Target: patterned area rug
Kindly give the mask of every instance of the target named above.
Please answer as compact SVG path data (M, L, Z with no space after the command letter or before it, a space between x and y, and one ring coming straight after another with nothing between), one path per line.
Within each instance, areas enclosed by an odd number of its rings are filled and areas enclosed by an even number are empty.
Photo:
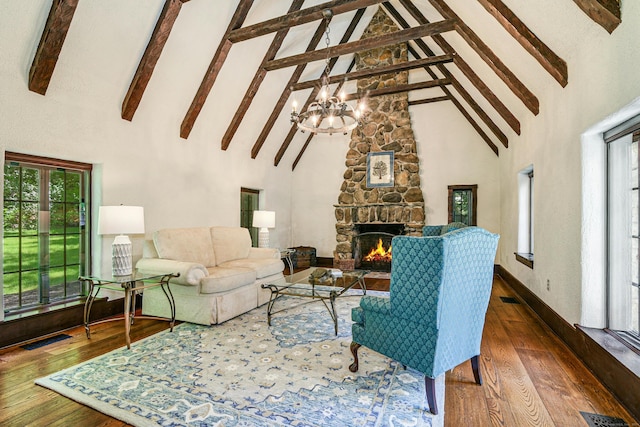
M351 341L350 309L358 304L359 296L338 298L339 336L335 336L333 323L324 305L319 301L294 307L273 316L271 328L267 324L264 306L222 324L210 327L182 323L173 332L165 331L132 344L131 350L123 348L36 381L36 383L111 416L136 426L290 426L443 426L444 375L437 380L439 416L432 416L427 409L423 376L363 347L359 351L360 367L357 373L351 373L348 368L352 361L349 345ZM295 298L281 298L276 308L308 301Z

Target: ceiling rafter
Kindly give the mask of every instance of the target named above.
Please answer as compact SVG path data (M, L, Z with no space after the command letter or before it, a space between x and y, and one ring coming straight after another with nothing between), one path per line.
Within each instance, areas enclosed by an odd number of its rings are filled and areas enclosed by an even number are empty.
M293 87L298 81L307 64L297 66L283 92L261 132L252 149L251 157L256 158L259 152L281 112L287 100L293 91ZM365 12L366 8L358 9L358 10L352 19L341 40L340 43L344 43L348 41L352 35ZM319 37L323 36L322 31L326 30L327 21L323 20L308 47L307 52L316 48L319 41ZM315 40L318 36L318 41Z
M28 85L28 89L41 95L45 95L51 79L76 9L80 0L53 0L44 29L29 72Z
M568 84L568 74L567 65L565 61L557 55L543 42L500 0L478 0L481 5L516 39L542 66L546 70L558 81L563 88Z
M256 141L253 146L251 152L251 157L256 158L266 139L288 99L291 93L291 86L298 81L304 70L307 64L303 64L296 67L283 91ZM315 49L322 38L331 18L326 20L322 20L318 27L307 48L306 51L310 51Z
M454 63L458 68L476 88L513 130L519 135L521 131L520 126L520 122L473 70L463 58L445 39L442 35L433 36L433 39L440 48L445 52L455 54ZM410 14L419 22L429 22L410 0L401 0L401 3ZM462 86L457 79L453 79L451 74L446 67L439 67L440 71L451 78L456 88L464 98L472 98ZM425 53L429 54L431 51L423 41L416 42ZM402 17L397 18L405 22ZM491 126L488 122L487 126Z
M621 15L620 0L574 0L578 7L586 13L590 18L601 26L611 34L621 22Z
M453 86L469 105L491 130L505 147L508 147L508 139L507 137L452 74L447 67L441 64L437 66L438 70L451 81ZM464 116L476 130L480 128L478 124L473 120L468 112L463 108L461 103L455 98L448 88L444 87L442 89ZM391 4L385 3L385 7L396 21L404 28L410 25ZM418 21L423 21L428 22L424 16L416 9L412 2L407 0L403 2L403 5L412 16ZM433 38L442 48L446 52L454 55L454 63L459 56L451 46L446 42L442 36L438 35ZM414 41L419 48L428 56L434 55L434 53L423 40L419 39ZM483 132L479 134L492 149L494 145L490 138ZM421 57L414 49L409 46L414 57ZM426 70L435 78L435 73L429 69ZM485 88L490 91L485 84Z
M386 35L378 36L347 43L336 45L328 48L291 56L270 61L265 65L265 69L270 71L324 59L328 56L335 57L355 53L360 51L372 49L392 44L400 43L453 30L455 25L455 20L445 20L437 22L426 24L394 32Z
M444 52L455 53L454 59L454 63L467 78L485 98L514 131L519 135L520 133L520 122L471 68L447 41L440 35L432 37L433 39ZM507 147L506 137L480 107L457 79L455 79L451 73L445 66L439 67L441 72L451 79L455 88L503 143ZM428 22L424 16L415 6L410 0L401 0L401 2L410 14L419 22ZM424 41L420 40L415 43L422 49L424 53L428 55L432 52L428 47Z
M267 72L264 65L275 57L283 42L290 28L288 28L277 31L275 36L262 61L239 106L231 122L222 138L221 145L222 150L226 150L229 146L232 140L255 96L266 76ZM304 0L294 0L288 12L299 10L302 6Z
M126 120L131 121L136 111L162 52L183 4L190 0L165 0L165 4L143 55L122 104L121 117Z
M205 74L197 92L182 122L180 132L180 137L187 139L204 104L227 57L232 44L228 39L229 33L233 30L241 27L252 5L254 0L240 0L235 12L223 37Z
M333 16L364 8L380 3L385 0L335 0L318 5L289 13L285 15L242 28L238 28L230 33L228 38L233 43L244 41L288 28L320 20L324 18L323 11L330 9Z
M457 32L476 52L489 66L496 74L527 107L530 111L536 115L539 113L539 102L537 98L481 39L467 24L463 22L453 10L446 4L444 0L429 0L433 7L446 19L455 19Z
M451 99L451 97L446 95L442 96L436 97L434 97L415 100L410 100L409 102L409 106L425 104L438 102L447 101Z
M327 79L329 84L334 84L342 81L363 78L404 71L439 64L452 62L454 55L446 54L426 58L373 68L369 68L347 73L331 76ZM322 78L297 83L292 86L293 91L308 89L322 84Z
M448 78L441 78L432 80L403 84L377 89L368 90L365 94L357 93L345 94L344 97L345 101L363 98L394 94L437 87L441 87L452 84Z

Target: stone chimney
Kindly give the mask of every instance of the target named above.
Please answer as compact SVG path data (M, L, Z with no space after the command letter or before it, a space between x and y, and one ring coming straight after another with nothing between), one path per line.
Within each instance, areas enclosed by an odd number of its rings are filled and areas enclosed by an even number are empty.
M338 203L335 207L337 242L335 254L337 261L351 259L353 254L353 239L360 224L403 224L405 235L421 235L425 220L424 201L420 185L419 164L408 106L408 93L404 93L366 98L367 112L360 127L353 130L345 164L346 169ZM408 61L407 44L403 43L362 52L356 54L356 69L372 68ZM390 187L367 187L367 159L370 153L393 152L393 181ZM364 94L369 90L408 83L408 71L358 80L358 92ZM366 38L397 31L398 27L380 7L361 38Z

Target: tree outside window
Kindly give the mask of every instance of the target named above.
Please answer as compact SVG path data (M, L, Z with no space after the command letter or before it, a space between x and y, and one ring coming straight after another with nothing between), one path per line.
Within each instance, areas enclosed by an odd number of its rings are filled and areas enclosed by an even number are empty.
M448 188L448 223L460 222L470 226L477 226L477 185L450 185Z

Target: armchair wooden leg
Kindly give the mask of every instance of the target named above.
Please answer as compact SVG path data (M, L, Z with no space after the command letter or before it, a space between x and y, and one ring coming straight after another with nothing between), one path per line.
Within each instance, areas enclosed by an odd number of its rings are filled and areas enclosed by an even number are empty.
M357 352L361 345L355 342L351 342L350 349L352 354L354 358L354 362L349 366L349 370L352 372L357 372L359 365Z
M437 415L438 413L436 401L436 390L435 379L430 378L425 376L425 386L427 402L429 406L430 411L433 415Z
M472 357L471 360L472 368L475 380L478 385L482 385L482 378L480 370L479 357L479 355Z

